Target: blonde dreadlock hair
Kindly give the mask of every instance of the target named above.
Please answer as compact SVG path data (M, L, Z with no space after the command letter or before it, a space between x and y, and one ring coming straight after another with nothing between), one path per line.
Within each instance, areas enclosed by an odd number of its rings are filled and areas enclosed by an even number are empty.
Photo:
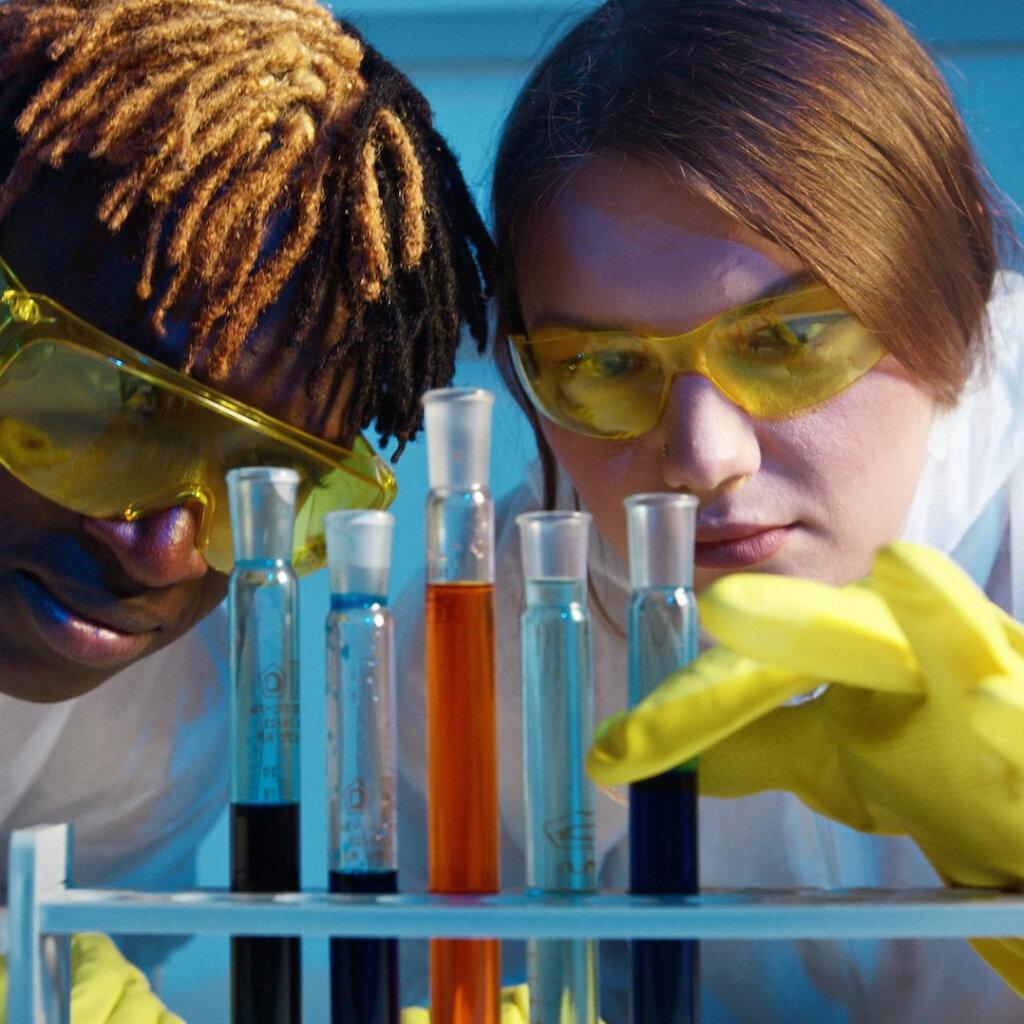
M493 249L452 154L433 128L428 103L402 75L315 0L7 0L0 5L0 111L22 102L14 122L20 145L12 169L0 186L0 220L29 188L38 170L79 156L103 167L106 183L96 215L114 233L131 218L141 219L145 245L136 291L152 305L152 327L162 336L167 315L188 299L193 331L182 369L188 372L202 354L210 378L222 380L237 359L261 312L276 301L298 267L295 344L326 324L323 353L306 386L323 386L328 374L357 364L346 428L361 429L375 420L382 439L397 438L396 456L420 426L419 394L450 381L461 327L466 324L481 350L486 340L486 296L491 292Z

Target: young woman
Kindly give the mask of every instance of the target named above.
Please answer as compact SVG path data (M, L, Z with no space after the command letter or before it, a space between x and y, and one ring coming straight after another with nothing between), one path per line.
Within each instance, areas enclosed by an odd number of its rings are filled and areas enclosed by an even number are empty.
M0 7L0 260L0 603L0 846L16 827L52 820L74 824L76 884L177 887L193 880L195 848L227 802L227 624L217 607L226 593L223 550L227 505L193 502L197 484L215 489L231 462L286 458L265 415L331 445L326 461L390 476L357 438L371 424L401 447L420 427L419 395L450 380L462 326L484 342L492 247L449 150L433 130L428 105L409 82L315 0L161 0L157 2L12 0ZM218 409L241 410L268 429L239 434L233 417L202 410L190 397L199 386ZM164 362L169 391L132 374L148 357ZM375 499L350 476L335 498L358 505ZM46 346L24 347L37 321L53 325ZM136 516L129 521L108 508L114 494Z
M644 491L681 491L698 496L696 588L742 569L844 584L867 573L878 550L898 538L923 542L952 557L1008 612L1022 615L1024 460L1024 281L999 268L993 209L958 115L935 68L895 16L872 0L609 0L571 29L537 68L513 107L499 149L492 193L499 268L497 357L537 434L541 471L501 509L498 530L498 666L504 883L522 884L523 830L517 619L520 597L514 516L527 507L579 504L594 516L593 590L604 611L595 617L596 712L601 719L624 707L625 496ZM705 1021L1008 1021L1020 1018L1020 1000L963 941L708 942L702 950ZM938 876L908 836L870 837L815 813L789 792L771 791L731 801L701 800L701 860L704 886L930 886ZM597 831L603 885L627 884L626 812L621 792L599 788ZM422 745L416 673L410 674L403 753L411 756L402 812L421 813ZM624 950L611 947L602 956L603 1017L624 1021ZM413 878L418 853L406 842L405 880Z

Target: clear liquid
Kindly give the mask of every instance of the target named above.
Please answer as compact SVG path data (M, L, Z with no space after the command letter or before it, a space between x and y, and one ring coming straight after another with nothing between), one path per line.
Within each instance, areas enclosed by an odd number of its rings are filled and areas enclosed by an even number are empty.
M396 729L394 709L394 657L393 624L382 597L371 595L334 595L326 624L327 642L327 767L330 871L350 873L385 872L397 869L395 784L396 764Z
M270 562L261 564L247 563L238 565L232 573L229 586L231 646L232 754L232 802L247 804L286 804L299 800L299 689L295 576L288 565Z
M521 618L521 658L523 682L524 746L524 783L527 817L527 884L533 891L555 893L594 891L597 887L593 786L584 770L585 755L593 739L594 719L591 624L583 581L575 580L529 581L526 590L527 606ZM593 941L530 940L527 949L531 1020L537 1024L594 1024L597 1020L597 954Z

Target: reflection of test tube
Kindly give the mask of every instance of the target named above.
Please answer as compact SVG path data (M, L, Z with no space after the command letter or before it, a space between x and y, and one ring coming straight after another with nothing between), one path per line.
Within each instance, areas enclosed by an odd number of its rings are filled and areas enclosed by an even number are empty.
M670 674L697 656L697 610L692 588L697 498L680 494L641 494L625 499L632 592L628 616L629 698L631 707L643 700ZM698 891L697 803L698 793L696 760L630 786L630 825L631 891L640 894L684 894ZM699 947L696 941L635 941L633 945L632 1024L694 1024L699 1018Z
M252 893L299 890L299 685L297 652L296 581L291 565L294 511L298 474L292 469L265 467L234 469L227 474L235 565L229 583L229 613L232 643L230 660L232 732L231 890ZM298 938L235 937L232 941L232 1017L239 1024L300 1024L300 947Z
M498 890L498 804L493 602L494 558L494 511L487 484L493 395L481 389L456 388L431 391L424 398L430 489L426 505L426 647L429 886L433 893L490 893ZM500 946L496 940L468 940L434 940L431 944L431 1019L434 1024L499 1024Z
M552 893L585 892L596 890L593 787L582 766L593 737L593 688L590 617L586 597L588 535L591 516L577 512L535 512L518 516L525 587L525 609L521 618L521 651L524 727L524 777L527 812L527 884L532 891ZM597 1024L596 943L589 940L531 940L527 948L531 1024Z
M329 800L329 887L331 892L370 894L397 892L397 861L395 811L396 745L393 622L386 607L394 517L383 511L337 511L324 517L331 587L331 607L326 621L327 709L327 777ZM396 939L338 938L331 940L331 986L332 1024L399 1024L398 951Z

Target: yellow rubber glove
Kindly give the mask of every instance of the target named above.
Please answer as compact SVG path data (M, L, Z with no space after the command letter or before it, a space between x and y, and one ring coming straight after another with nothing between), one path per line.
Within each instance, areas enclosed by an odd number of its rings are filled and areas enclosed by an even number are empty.
M805 580L757 574L735 574L718 580L699 599L703 626L720 644L674 675L634 711L606 721L587 761L590 774L602 784L618 784L654 775L699 754L702 792L732 798L768 789L791 790L814 810L862 831L911 835L947 884L1024 888L1024 628L991 603L958 566L931 549L899 542L880 551L868 578L840 589ZM974 948L1024 996L1024 943L1015 939L973 940ZM813 690L821 681L832 684L820 697L802 704L783 706L791 697Z
M501 994L501 1024L529 1024L529 993L526 983L515 986L503 987ZM401 1024L430 1024L430 1017L427 1009L419 1007L404 1008L401 1013Z
M169 1012L151 990L147 980L140 970L127 961L109 938L102 934L84 933L73 935L71 946L72 968L71 1024L184 1024L181 1018ZM7 972L5 958L0 958L0 1022L6 1021Z

